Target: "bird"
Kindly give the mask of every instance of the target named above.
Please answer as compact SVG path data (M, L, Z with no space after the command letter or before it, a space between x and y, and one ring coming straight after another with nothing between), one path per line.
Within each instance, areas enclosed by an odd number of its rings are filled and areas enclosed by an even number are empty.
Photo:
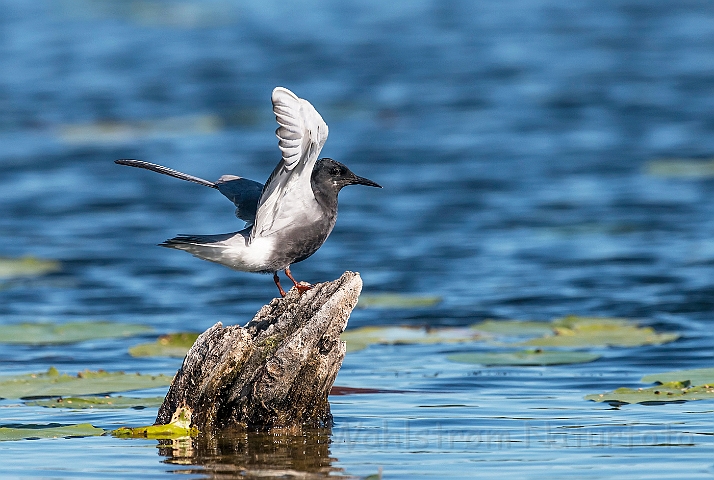
M238 271L271 274L281 296L287 295L280 283L278 272L283 271L301 294L310 289L313 285L296 281L290 270L291 265L307 259L319 249L331 233L336 223L339 191L347 185L361 185L382 188L378 183L355 174L343 164L330 158L318 158L328 136L328 126L311 103L283 87L275 87L271 99L278 127L276 131L281 158L264 185L256 181L233 175L223 175L215 183L160 165L136 159L117 159L115 163L149 170L216 189L234 203L236 216L245 222L244 228L236 232L208 235L180 235L162 242L159 246L186 251L201 259L217 263Z

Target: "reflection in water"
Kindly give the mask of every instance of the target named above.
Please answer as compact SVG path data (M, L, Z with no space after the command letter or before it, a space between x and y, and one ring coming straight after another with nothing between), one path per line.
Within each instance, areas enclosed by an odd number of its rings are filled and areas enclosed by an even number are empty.
M239 476L243 478L260 478L271 477L324 478L341 474L342 470L331 465L338 460L330 456L331 428L326 428L306 430L299 434L275 431L269 433L259 432L237 432L214 436L202 435L195 439L186 438L174 440L159 440L159 454L167 457L165 462L180 465L195 465L203 468L190 473L204 474L209 478L225 478Z

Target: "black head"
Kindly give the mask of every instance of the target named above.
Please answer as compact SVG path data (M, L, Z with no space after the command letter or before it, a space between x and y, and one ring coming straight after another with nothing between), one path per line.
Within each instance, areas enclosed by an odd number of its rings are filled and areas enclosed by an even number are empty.
M379 184L366 178L355 175L348 167L341 163L329 158L322 158L317 161L313 170L311 178L313 189L317 189L326 194L331 191L336 195L344 186L351 185L364 185L382 188Z

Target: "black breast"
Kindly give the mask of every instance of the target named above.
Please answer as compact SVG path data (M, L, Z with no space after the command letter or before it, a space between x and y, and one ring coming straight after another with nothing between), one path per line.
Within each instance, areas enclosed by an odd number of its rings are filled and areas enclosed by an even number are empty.
M286 231L279 234L276 251L271 261L270 269L265 271L271 273L274 271L283 270L292 264L297 263L306 259L315 253L323 244L331 232L335 224L336 215L329 216L325 214L319 222L289 229L289 233Z

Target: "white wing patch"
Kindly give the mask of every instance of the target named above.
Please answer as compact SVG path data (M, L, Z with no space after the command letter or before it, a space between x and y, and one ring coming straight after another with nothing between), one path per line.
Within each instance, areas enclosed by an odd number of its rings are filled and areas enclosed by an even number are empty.
M321 149L328 137L328 128L321 116L309 102L299 98L292 92L282 87L276 87L272 95L273 109L279 126L275 133L279 141L279 147L282 153L283 167L291 171L299 161L300 162L311 147Z
M273 109L279 126L276 132L279 147L282 153L282 158L266 183L258 204L254 227L251 233L251 241L257 237L269 236L293 223L308 220L299 218L307 203L315 202L310 183L310 178L313 168L328 135L328 127L320 115L309 102L298 97L287 88L278 87L273 90L272 97Z

